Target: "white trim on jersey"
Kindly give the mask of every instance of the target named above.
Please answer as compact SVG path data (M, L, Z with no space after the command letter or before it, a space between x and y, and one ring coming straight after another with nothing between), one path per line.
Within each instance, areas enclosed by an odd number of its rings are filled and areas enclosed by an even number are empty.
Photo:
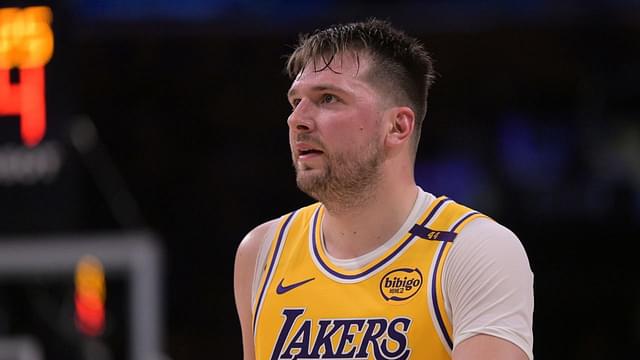
M276 242L274 246L278 246L274 250L274 254L272 258L270 267L272 263L274 267L272 273L267 273L267 277L264 284L262 288L263 292L268 289L275 273L275 268L279 262L282 251L288 235L289 230L296 217L298 216L299 212L296 212L287 216L289 216L288 222L285 225L285 227L281 229L281 233L277 236L282 240L279 244L275 238L275 233L272 241ZM256 330L258 321L259 321L262 304L258 303L256 306L256 310L253 317L254 321L253 326L254 338ZM256 301L260 302L260 297Z

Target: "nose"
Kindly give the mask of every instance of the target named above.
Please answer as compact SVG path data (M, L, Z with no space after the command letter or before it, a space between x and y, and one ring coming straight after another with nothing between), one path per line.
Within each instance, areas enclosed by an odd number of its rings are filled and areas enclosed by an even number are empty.
M313 111L312 107L314 106L307 100L303 98L298 104L289 116L287 121L290 131L297 132L311 132L314 128Z

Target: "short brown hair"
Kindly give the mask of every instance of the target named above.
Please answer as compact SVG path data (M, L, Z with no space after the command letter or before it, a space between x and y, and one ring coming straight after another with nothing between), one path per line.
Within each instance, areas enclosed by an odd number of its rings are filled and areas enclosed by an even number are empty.
M416 118L414 140L417 149L422 123L426 115L428 91L434 80L435 75L431 58L420 41L391 26L388 22L375 19L371 19L366 21L335 25L316 31L312 34L302 34L295 49L287 61L286 70L290 78L294 79L310 61L322 59L322 66L318 67L314 65L314 71L321 71L329 67L337 54L351 51L357 55L364 54L369 56L374 63L366 79L379 89L387 92L385 96L391 97L397 105L408 106L415 112Z

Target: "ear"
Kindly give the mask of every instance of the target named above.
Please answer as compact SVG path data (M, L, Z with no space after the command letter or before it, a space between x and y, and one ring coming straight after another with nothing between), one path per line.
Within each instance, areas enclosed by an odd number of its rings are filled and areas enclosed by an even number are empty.
M415 114L411 108L404 106L400 107L395 107L388 109L385 116L388 126L388 133L385 141L387 146L396 147L409 141L414 131L415 125Z

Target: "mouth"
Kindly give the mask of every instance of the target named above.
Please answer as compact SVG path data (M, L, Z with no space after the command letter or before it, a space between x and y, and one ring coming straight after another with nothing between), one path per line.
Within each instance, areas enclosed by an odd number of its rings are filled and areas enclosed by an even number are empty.
M299 158L305 158L312 157L314 156L323 154L324 153L320 150L314 149L300 149L299 151L298 149L298 154Z
M316 148L314 144L300 142L300 143L295 144L295 153L298 160L304 160L309 159L320 156L325 153L318 148Z

